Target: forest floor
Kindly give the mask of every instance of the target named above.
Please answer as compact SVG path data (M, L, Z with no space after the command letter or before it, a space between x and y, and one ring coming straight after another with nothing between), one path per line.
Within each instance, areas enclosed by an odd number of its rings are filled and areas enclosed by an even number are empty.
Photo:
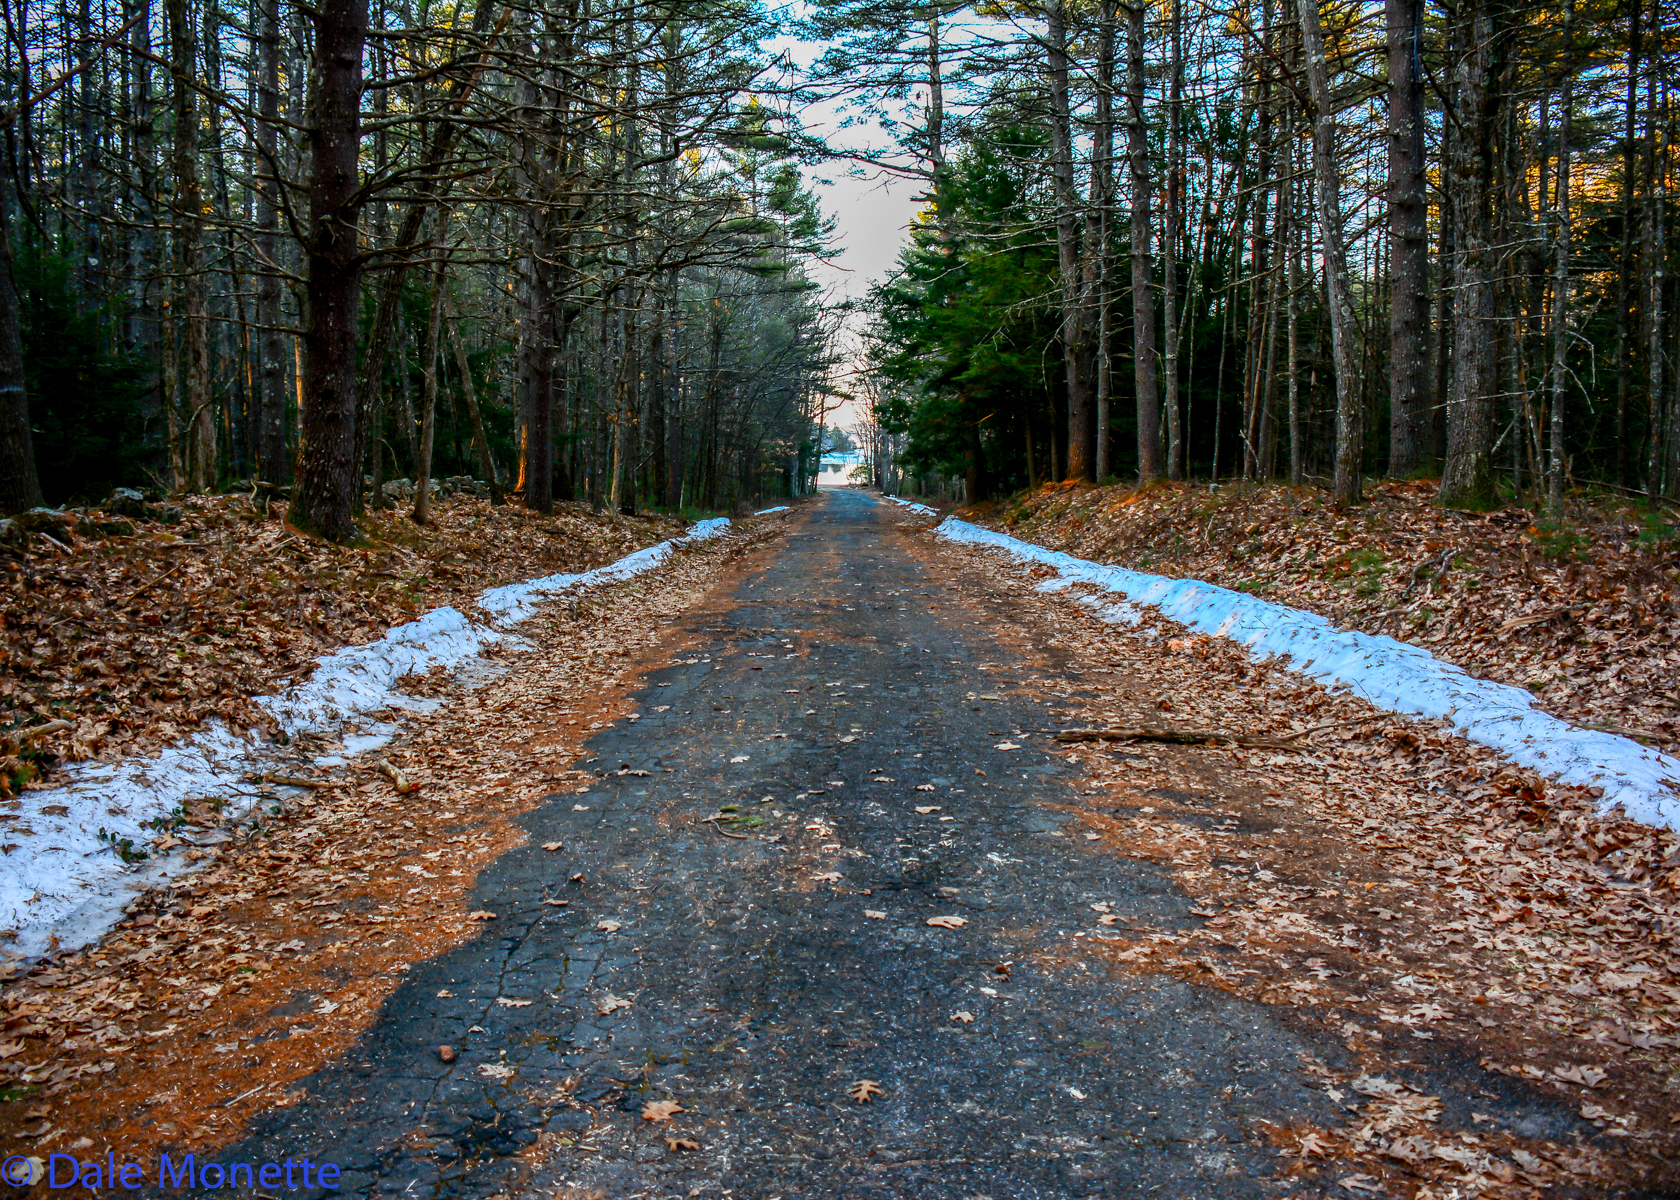
M237 731L269 728L272 720L252 700L279 692L308 673L320 655L375 639L391 627L444 604L466 609L483 589L552 573L585 571L682 532L685 523L671 518L593 513L586 504L559 505L552 517L463 495L437 501L430 526L415 526L405 509L368 512L363 523L370 545L352 548L328 545L285 525L282 506L245 494L191 497L167 505L123 504L118 512L89 509L27 514L9 523L0 545L0 733L64 720L70 725L0 759L0 805L23 781L50 781L58 763L148 754L215 719Z
M1509 1198L1671 1195L1680 1184L1679 838L1596 813L1586 791L1549 784L1435 723L1390 716L1159 618L1119 627L1035 586L1045 572L931 536L928 518L841 492L678 553L658 570L538 615L490 687L430 681L443 706L409 714L385 755L425 786L408 796L355 760L289 807L265 839L227 846L90 951L63 956L4 986L0 1057L5 1153L153 1161L161 1149L255 1162L304 1154L342 1164L347 1193L475 1196L1032 1197L1099 1195ZM1166 721L1298 739L1288 750L1222 744L1058 744L1049 730Z
M1341 625L1415 644L1479 677L1526 688L1545 711L1579 725L1629 736L1672 753L1680 746L1680 510L1652 511L1601 497L1571 498L1559 520L1514 505L1481 515L1447 510L1433 504L1434 482L1378 483L1360 508L1345 512L1327 503L1321 490L1235 484L1211 491L1205 486L1162 484L1149 487L1057 485L969 510L962 515L1040 545L1093 561L1176 578L1195 578L1321 615Z

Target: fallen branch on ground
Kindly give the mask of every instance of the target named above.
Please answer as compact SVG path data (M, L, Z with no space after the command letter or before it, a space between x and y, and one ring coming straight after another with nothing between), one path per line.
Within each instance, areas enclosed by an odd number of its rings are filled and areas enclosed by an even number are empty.
M711 823L714 831L728 838L733 838L739 840L750 840L747 834L732 833L723 829L719 822L736 818L720 814L701 819L702 823Z
M382 760L378 765L378 770L392 782L395 791L400 795L406 795L418 790L420 786L419 782L409 780L403 772L387 761Z
M1290 741L1234 735L1218 731L1134 727L1111 729L1072 729L1059 731L1054 734L1055 741L1066 743L1097 741L1149 741L1190 745L1211 742L1232 743L1241 746L1281 750L1300 750L1299 746Z
M0 751L7 753L15 753L33 741L50 734L69 730L73 727L71 722L61 719L46 722L32 727L0 735Z

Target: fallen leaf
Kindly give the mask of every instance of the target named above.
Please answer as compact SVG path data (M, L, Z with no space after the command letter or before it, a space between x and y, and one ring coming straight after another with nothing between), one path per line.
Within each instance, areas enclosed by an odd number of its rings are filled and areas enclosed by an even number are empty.
M618 997L608 992L595 1003L599 1014L606 1015L618 1010L632 1006L632 1001Z
M994 750L1007 751L1012 751L1020 748L1020 746L1012 742L1005 741L994 745Z
M500 1006L514 1008L526 1007L531 1005L535 1002L529 999L515 999L504 997L498 997L496 1003Z
M952 1014L951 1021L967 1024L973 1023L975 1018L972 1013L965 1011L959 1011Z
M472 920L491 920L496 919L496 914L485 910L477 910L467 914L465 919Z
M515 1069L505 1064L496 1063L479 1064L478 1070L483 1077L494 1079L509 1079L515 1074Z
M931 806L916 806L915 811L919 814L924 815L939 811L943 806L933 805Z
M667 1122L676 1112L685 1111L678 1101L669 1099L646 1102L641 1111L643 1119L652 1122Z
M876 1081L865 1079L857 1081L848 1087L847 1092L848 1096L859 1104L869 1102L874 1095L884 1094L884 1089Z
M926 919L926 924L933 927L949 929L956 929L968 924L967 919L953 915L942 915Z
M1561 1079L1589 1087L1597 1087L1608 1075L1604 1069L1587 1065L1578 1065L1565 1068L1554 1068L1554 1074Z
M1329 1144L1321 1134L1314 1132L1303 1136L1297 1152L1298 1157L1324 1157L1330 1148Z
M609 933L616 932L622 928L622 924L615 920L608 918L603 918L597 922L596 929Z
M542 844L542 849L551 852L558 851L563 848L563 843L559 842L548 842Z
M930 784L923 784L915 786L914 790L925 792L933 792L935 789L934 785Z
M698 1151L701 1145L696 1139L677 1137L666 1137L665 1141L670 1152L686 1151Z
M841 873L837 871L831 871L813 874L812 879L818 881L838 881L841 877Z
M866 919L881 920L885 920L887 915L884 911L868 909L864 909L864 915Z

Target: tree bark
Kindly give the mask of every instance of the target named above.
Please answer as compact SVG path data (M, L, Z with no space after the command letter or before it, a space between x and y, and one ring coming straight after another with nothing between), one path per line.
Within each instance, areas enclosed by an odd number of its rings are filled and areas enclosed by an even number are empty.
M1068 411L1069 442L1067 475L1070 479L1089 480L1094 478L1094 434L1090 400L1083 375L1083 296L1076 218L1079 199L1075 190L1069 87L1066 16L1062 0L1057 0L1047 13L1047 29L1053 168L1057 208L1057 244L1062 296L1061 331Z
M1635 222L1636 125L1643 11L1641 0L1628 0L1628 42L1625 66L1624 131L1620 217L1621 227L1615 295L1616 311L1616 335L1615 482L1622 487L1627 486L1633 457L1629 443L1628 414L1633 346L1632 317L1633 234Z
M201 212L203 206L198 163L198 113L195 71L197 51L187 0L165 0L165 14L168 27L173 118L172 143L174 258L174 320L179 340L174 358L178 381L184 381L184 397L171 388L165 397L178 414L174 469L176 487L203 492L215 481L215 427L210 409L206 293L203 265Z
M1312 104L1314 173L1319 211L1320 238L1324 260L1337 394L1335 465L1333 490L1336 502L1345 506L1361 502L1363 442L1361 395L1358 381L1356 331L1341 220L1341 192L1335 145L1336 124L1317 0L1298 0L1306 71Z
M286 446L287 377L282 319L282 284L280 275L278 122L279 118L279 0L259 0L261 8L258 47L257 195L255 248L258 260L255 284L255 298L259 364L257 387L257 457L259 478L281 486L289 479Z
M1555 516L1561 513L1565 464L1563 445L1565 426L1564 409L1569 331L1571 216L1571 162L1570 141L1572 130L1574 78L1570 63L1566 57L1558 139L1556 225L1552 315L1552 359L1548 509ZM1563 32L1567 56L1572 32L1573 0L1563 0Z
M1095 435L1095 477L1101 480L1112 476L1111 437L1113 374L1113 270L1112 247L1115 205L1113 96L1117 15L1115 0L1100 0L1099 35L1096 83L1096 122L1093 151L1093 201L1097 208L1096 271L1097 285ZM1029 425L1029 483L1036 491L1036 469L1031 460Z
M1390 264L1390 434L1389 475L1403 478L1415 474L1423 464L1424 422L1428 403L1424 336L1428 310L1427 280L1428 260L1421 74L1422 0L1385 0L1388 64L1388 236Z
M438 386L439 337L444 295L447 285L446 261L441 256L435 268L422 367L423 391L419 453L416 465L416 494L412 517L416 524L425 525L430 523L430 495ZM439 227L443 226L445 221L440 210ZM442 239L440 230L440 253Z
M473 443L480 470L486 481L494 504L500 505L505 498L505 489L501 481L483 422L469 357L459 331L458 323L452 304L447 316L448 332L462 386L462 390L473 432Z
M14 278L10 230L11 194L16 173L7 162L0 171L0 514L13 513L41 505L43 500L34 454L26 388L21 331L21 308Z
M1452 380L1447 409L1447 454L1437 500L1446 507L1487 508L1495 502L1492 456L1498 383L1494 269L1497 250L1493 238L1494 154L1501 98L1497 57L1503 57L1501 22L1496 19L1499 0L1462 0L1454 32L1459 54L1454 79L1458 120L1450 141L1448 170L1453 222L1453 329Z
M366 0L319 0L312 14L316 55L311 102L309 220L306 246L308 315L304 337L303 394L298 484L289 514L293 524L330 541L346 543L359 537L352 514L361 489L356 448L357 402L357 306L362 268L357 245L360 126L359 111L367 14Z
M1180 409L1179 386L1177 287L1177 263L1179 244L1179 215L1182 162L1181 129L1183 77L1182 0L1167 0L1171 5L1167 161L1167 170L1162 233L1162 289L1164 397L1168 428L1168 442L1166 472L1169 480L1181 480L1184 475L1185 446Z
M1151 205L1152 185L1144 111L1145 74L1144 43L1145 5L1135 1L1127 6L1127 89L1128 155L1131 180L1131 264L1134 337L1134 363L1140 480L1147 483L1162 476L1159 395L1153 278Z

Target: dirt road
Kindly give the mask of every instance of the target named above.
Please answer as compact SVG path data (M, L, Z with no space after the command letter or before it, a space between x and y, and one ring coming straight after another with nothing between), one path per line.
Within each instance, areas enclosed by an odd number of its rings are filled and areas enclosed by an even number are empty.
M340 1193L390 1197L1311 1197L1673 1196L1680 994L1672 950L1675 899L1641 859L1650 835L1593 815L1591 796L1553 788L1432 726L1397 720L1160 619L1111 626L1022 567L932 538L928 519L843 490L678 556L661 573L552 607L490 681L414 680L437 704L402 716L397 741L327 779L137 913L99 947L41 966L6 990L8 1045L35 1083L0 1093L9 1153L141 1161L154 1179L158 1157L334 1163ZM1265 745L1057 744L1058 728L1173 724L1246 733ZM383 756L424 784L401 794L375 769Z
M487 917L482 935L411 970L358 1047L305 1081L300 1102L257 1119L223 1160L308 1156L341 1165L344 1190L386 1195L1002 1197L1410 1194L1446 1172L1488 1194L1530 1195L1541 1176L1587 1195L1619 1190L1592 1179L1597 1130L1565 1099L1477 1065L1475 1047L1428 1039L1374 1051L1335 1012L1245 999L1213 973L1139 969L1123 948L1193 936L1213 916L1174 882L1168 861L1115 844L1078 799L1094 780L1043 735L1069 707L1098 699L1020 599L865 496L837 492L796 515L786 540L761 550L660 640L688 649L644 677L634 720L602 731L587 746L592 783L521 816L530 839L484 869L467 903ZM1236 835L1248 782L1210 761L1177 804L1184 825ZM1167 814L1176 802L1104 795L1104 808ZM1412 1163L1381 1151L1418 1129Z

